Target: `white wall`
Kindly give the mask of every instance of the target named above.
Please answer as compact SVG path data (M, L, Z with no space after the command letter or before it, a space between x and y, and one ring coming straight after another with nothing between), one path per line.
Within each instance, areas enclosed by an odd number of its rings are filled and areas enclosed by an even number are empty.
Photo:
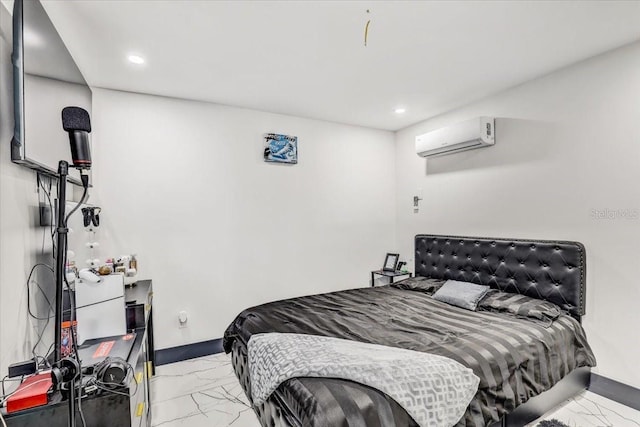
M221 337L226 327L243 308L277 299L368 285L369 271L382 265L384 254L395 249L394 135L387 132L211 104L98 89L94 91L93 114L95 165L96 200L102 206L103 242L102 253L117 255L134 252L139 254L140 277L153 278L157 348L164 348ZM266 164L262 159L262 135L268 131L299 136L299 163L295 165ZM188 328L178 329L177 311L186 310L190 317Z
M13 98L11 60L11 19L7 10L0 4L0 260L0 371L4 377L8 364L31 357L31 350L37 334L44 326L45 322L37 322L28 320L26 300L26 281L31 266L39 261L51 264L51 248L50 237L45 237L46 230L36 226L38 199L36 173L10 162L10 144L13 133ZM52 293L54 289L52 274L40 269L35 276L48 293ZM34 311L43 316L47 314L47 308L37 291L33 297ZM42 355L53 340L53 332L51 327L45 332L44 343L38 347L38 353Z
M640 43L635 43L575 65L457 110L447 113L398 132L396 140L397 214L397 245L400 252L407 253L412 250L414 235L420 233L575 240L585 243L587 252L587 305L584 325L598 361L596 372L640 388L640 343L638 332L640 325L640 283L636 269L640 256L640 166ZM496 116L496 146L425 161L414 153L414 137L433 129L481 115ZM595 219L593 209L631 212L634 219ZM421 212L413 214L411 197L422 188Z

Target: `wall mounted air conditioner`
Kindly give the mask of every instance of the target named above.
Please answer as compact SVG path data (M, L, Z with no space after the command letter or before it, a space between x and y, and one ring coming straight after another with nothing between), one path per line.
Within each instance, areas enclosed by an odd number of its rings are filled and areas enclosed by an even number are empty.
M422 135L416 136L415 141L416 151L418 155L425 158L439 156L482 147L490 146L495 144L495 120L491 117L480 117L439 129L430 132Z

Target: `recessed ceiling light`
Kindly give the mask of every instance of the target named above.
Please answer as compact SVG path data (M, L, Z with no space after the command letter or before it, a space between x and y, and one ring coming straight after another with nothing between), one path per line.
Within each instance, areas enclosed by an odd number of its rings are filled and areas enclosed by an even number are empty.
M144 58L138 55L129 55L127 58L129 62L138 65L144 64L145 60Z
M395 108L394 111L397 114L402 114L406 112L406 109L402 107L397 107L399 108Z

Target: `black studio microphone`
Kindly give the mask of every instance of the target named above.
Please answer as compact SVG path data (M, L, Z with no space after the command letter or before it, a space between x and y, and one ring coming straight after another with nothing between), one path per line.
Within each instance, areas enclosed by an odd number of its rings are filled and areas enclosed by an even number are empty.
M91 169L91 157L89 141L89 134L91 131L91 126L89 113L81 107L68 106L62 110L62 119L63 129L69 133L69 137L71 148L73 166L78 169Z

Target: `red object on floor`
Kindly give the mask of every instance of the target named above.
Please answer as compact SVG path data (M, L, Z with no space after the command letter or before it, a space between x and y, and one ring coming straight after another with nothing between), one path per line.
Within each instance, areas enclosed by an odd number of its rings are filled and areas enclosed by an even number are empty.
M11 395L7 400L6 409L8 414L9 413L44 405L48 403L48 392L52 386L51 372L44 372L46 373L37 374L27 378L21 383L16 392Z

